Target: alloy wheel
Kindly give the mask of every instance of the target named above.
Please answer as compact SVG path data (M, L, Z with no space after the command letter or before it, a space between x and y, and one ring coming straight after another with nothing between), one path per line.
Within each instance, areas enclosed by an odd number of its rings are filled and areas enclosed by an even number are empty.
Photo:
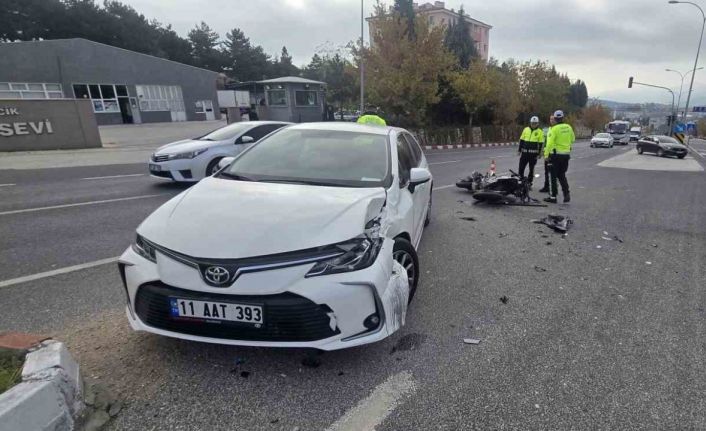
M407 274L409 286L412 287L416 278L416 271L413 258L407 251L403 250L398 250L393 253L393 259L399 263L404 267Z

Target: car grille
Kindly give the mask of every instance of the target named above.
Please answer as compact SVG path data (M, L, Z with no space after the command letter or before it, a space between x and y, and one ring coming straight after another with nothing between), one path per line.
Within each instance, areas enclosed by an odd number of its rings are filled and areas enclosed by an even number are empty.
M173 177L170 171L150 171L150 174L154 176L171 179L173 179Z
M152 161L157 162L163 162L167 161L169 156L167 155L159 155L153 154L152 157Z
M143 322L151 327L184 334L233 340L298 342L319 340L340 334L340 329L331 330L329 313L332 311L328 306L317 304L301 296L289 292L275 295L229 295L198 292L172 287L160 282L144 284L138 288L135 307L136 313ZM169 296L205 301L245 303L263 305L264 323L259 329L253 325L236 322L216 322L196 320L175 319L170 316Z

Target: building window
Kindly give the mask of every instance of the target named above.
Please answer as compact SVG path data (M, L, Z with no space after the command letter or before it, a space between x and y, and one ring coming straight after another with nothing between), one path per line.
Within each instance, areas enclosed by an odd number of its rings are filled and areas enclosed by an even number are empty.
M203 101L196 101L195 104L195 113L202 114L200 113L205 113Z
M270 106L287 106L286 90L282 89L278 89L276 90L267 90L267 104Z
M302 90L300 91L295 91L295 102L296 106L307 107L314 107L318 106L318 92L314 90Z
M180 86L137 85L136 89L139 101L141 111L161 111L182 112L186 111L183 100L182 91ZM118 89L118 92L122 90Z
M429 18L429 24L432 25L434 24L434 18L435 17L431 16Z
M0 82L0 99L60 99L64 97L62 90L61 84L49 83L18 83Z
M111 84L74 84L73 89L75 98L80 99L86 99L90 98L92 100L93 108L95 113L119 113L120 111L116 95L116 86Z

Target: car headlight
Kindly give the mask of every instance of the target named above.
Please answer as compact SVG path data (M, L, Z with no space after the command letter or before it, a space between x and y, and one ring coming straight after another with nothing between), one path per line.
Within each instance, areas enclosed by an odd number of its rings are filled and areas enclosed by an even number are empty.
M340 255L317 262L309 271L305 277L310 277L355 271L370 267L375 261L383 243L383 239L380 235L380 218L367 222L364 233L350 240L335 245L340 251Z
M179 153L173 154L169 154L168 157L169 160L184 159L192 159L205 152L209 149L208 148L204 148L204 149L197 150L189 152Z
M147 241L141 236L137 233L135 243L132 244L132 248L137 254L146 259L156 264L156 255L155 248Z

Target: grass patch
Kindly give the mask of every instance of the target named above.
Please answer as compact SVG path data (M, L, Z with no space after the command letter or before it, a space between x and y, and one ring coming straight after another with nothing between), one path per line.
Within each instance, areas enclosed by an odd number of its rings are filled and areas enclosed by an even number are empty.
M4 392L21 381L21 377L23 362L23 358L13 354L0 354L0 393Z

